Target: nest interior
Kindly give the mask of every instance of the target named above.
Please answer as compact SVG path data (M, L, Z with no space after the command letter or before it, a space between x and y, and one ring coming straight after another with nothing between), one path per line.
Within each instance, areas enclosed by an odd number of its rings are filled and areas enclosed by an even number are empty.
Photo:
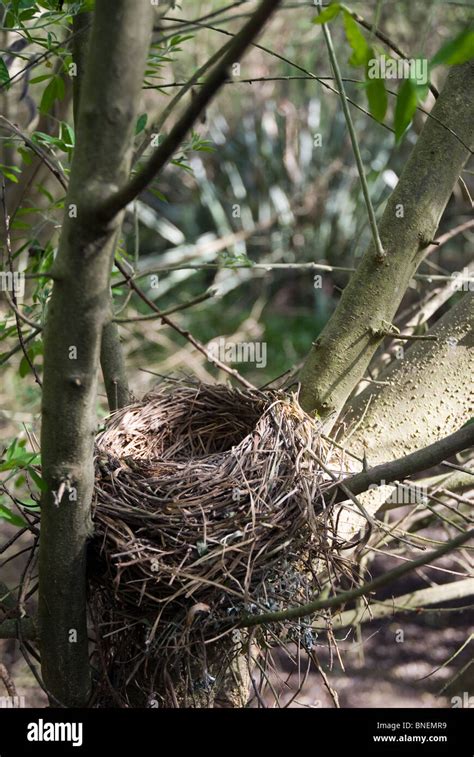
M142 400L113 414L97 438L93 545L97 566L91 579L92 595L91 610L97 632L100 663L108 696L126 706L185 703L199 691L216 688L230 660L243 646L241 634L235 634L236 618L245 614L281 609L312 598L320 585L321 565L340 572L344 563L335 535L337 510L326 492L333 482L326 470L343 471L342 453L322 438L317 423L302 410L295 396L274 390L262 392L215 385L163 382ZM290 631L311 636L310 626L298 622Z

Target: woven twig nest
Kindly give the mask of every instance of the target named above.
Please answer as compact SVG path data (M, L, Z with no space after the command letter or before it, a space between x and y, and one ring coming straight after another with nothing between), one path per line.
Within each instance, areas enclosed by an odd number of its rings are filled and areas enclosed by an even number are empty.
M149 701L169 685L173 691L165 704L176 703L176 689L181 685L181 699L200 689L209 689L224 664L222 650L236 649L235 621L240 615L280 609L309 600L318 590L318 569L323 559L328 567L339 560L332 502L324 493L333 482L319 462L337 472L341 471L341 453L322 439L317 423L301 409L295 396L276 391L261 392L227 387L164 382L142 400L115 413L97 438L95 505L95 549L100 563L93 580L93 610L101 646L101 661L110 687L125 703ZM218 653L212 656L212 640L219 635ZM142 699L130 696L130 686L140 693ZM232 641L226 647L222 640L227 634Z

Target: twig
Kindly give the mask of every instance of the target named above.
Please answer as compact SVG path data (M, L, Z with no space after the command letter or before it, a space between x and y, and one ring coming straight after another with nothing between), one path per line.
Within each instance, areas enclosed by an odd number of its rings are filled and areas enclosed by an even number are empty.
M114 318L112 322L123 324L151 320L164 317L194 306L215 296L217 290L210 288L205 292L198 296L186 302L158 313L127 318Z
M4 665L0 663L0 678L3 682L8 695L13 701L17 695L16 688L14 682L9 673L7 669Z
M317 599L308 603L281 611L265 613L249 616L244 616L239 623L239 627L247 627L305 617L324 609L336 608L359 597L367 595L384 586L398 579L417 568L439 558L455 549L474 537L474 529L473 529L447 542L437 549L421 556L381 575L372 581L355 589L339 593L326 599Z
M338 86L343 110L350 137L358 171L374 243L377 259L383 260L386 256L379 233L374 209L371 200L357 138L346 98L344 85L334 49L331 34L327 25L323 23L322 28L326 43L330 60ZM322 12L318 5L318 13Z
M221 263L175 264L167 264L158 266L139 272L134 275L135 280L148 276L154 273L182 270L222 270L244 269L261 270L266 272L270 272L274 270L318 270L330 272L334 272L353 273L356 269L352 267L334 266L327 264L313 262L301 263L252 263L250 265L246 263L233 263L227 266ZM452 275L427 274L415 274L412 279L431 282L444 281L454 282ZM253 234L257 233L262 229L259 227L250 232L246 232L247 238ZM112 285L114 289L121 286L126 282L120 280ZM468 282L474 282L474 277L463 277L463 281Z
M247 388L258 392L260 391L249 382L235 369L231 368L211 354L202 343L198 340L188 331L183 329L161 312L154 302L148 298L146 294L142 291L134 281L132 275L128 273L120 261L116 258L115 264L128 283L145 303L156 313L160 316L163 322L182 336L189 342L213 364L233 377L240 383Z
M409 477L441 463L447 458L474 445L474 424L471 423L446 437L406 456L374 467L356 474L344 480L345 489L349 489L354 495L364 492L373 484L377 485L381 482L388 483ZM333 486L340 486L340 481Z
M0 114L0 125L9 130L20 138L40 159L48 168L56 178L63 188L67 191L67 181L63 171L61 169L48 155L45 151L34 142L27 134L23 132L14 124L5 117ZM40 274L44 276L48 274Z
M19 341L25 358L34 376L36 382L41 388L42 384L26 348L21 328L21 320L24 320L36 330L38 326L21 316L18 309L16 295L14 286L13 285L11 299L8 295L7 300L12 301L11 304L14 310ZM7 255L9 270L13 277L14 271L10 232L10 222L6 204L6 191L4 178L2 176L2 206L4 218L5 230L5 238ZM5 290L6 296L8 294Z

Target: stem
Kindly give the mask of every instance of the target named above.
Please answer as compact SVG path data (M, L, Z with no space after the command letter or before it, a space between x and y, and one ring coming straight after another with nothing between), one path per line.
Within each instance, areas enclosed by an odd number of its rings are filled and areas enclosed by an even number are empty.
M445 459L474 445L474 423L470 423L452 434L422 449L397 459L374 467L356 474L350 478L346 478L343 482L346 488L356 495L366 491L373 484L388 483L403 479L439 464Z
M331 64L337 84L340 96L342 106L353 149L363 193L377 257L381 260L385 257L385 253L379 233L376 218L369 191L359 147L358 142L347 101L344 85L331 37L330 31L326 24L322 24L322 28L326 43ZM318 13L321 14L321 9L318 5Z
M327 599L317 599L302 605L275 612L263 613L258 615L242 617L238 627L251 627L264 624L296 619L311 615L316 612L325 609L336 608L359 597L367 595L380 588L398 579L419 567L437 559L457 548L474 536L474 529L447 542L439 548L383 574L372 581L352 590L339 593Z
M99 207L97 212L104 222L113 217L137 197L155 178L175 152L188 132L193 126L224 83L227 77L229 68L240 59L253 40L261 31L267 21L282 0L262 0L260 5L248 21L233 39L227 51L196 96L189 105L166 138L157 149L140 173L134 176L126 186L119 190Z

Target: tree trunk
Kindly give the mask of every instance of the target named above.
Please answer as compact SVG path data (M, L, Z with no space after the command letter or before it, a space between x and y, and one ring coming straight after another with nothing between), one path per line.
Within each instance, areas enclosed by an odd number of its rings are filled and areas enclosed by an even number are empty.
M370 361L388 329L403 297L410 280L424 256L426 248L433 239L440 219L462 169L474 144L474 101L470 94L474 85L474 61L453 68L411 155L383 214L379 228L385 254L378 258L373 245L369 247L344 292L333 316L313 345L301 373L300 401L305 409L329 420L335 418L359 381L363 378Z
M48 312L45 334L44 380L41 441L43 477L47 487L42 499L40 554L40 592L39 615L43 680L52 697L68 706L81 706L87 702L90 686L86 616L86 543L91 533L90 506L94 483L93 448L96 429L96 388L103 326L108 316L110 275L115 238L121 219L121 214L105 225L97 220L95 208L127 182L130 167L132 142L152 24L152 7L147 0L131 3L126 0L103 0L97 4L80 102L76 145L58 254L54 266L55 282Z
M474 370L474 295L466 294L429 332L437 340L417 342L407 351L404 358L391 364L379 378L389 385L371 387L355 398L345 419L346 431L343 441L350 450L362 458L366 454L369 466L389 461L410 453L440 439L459 428L472 417L474 410L474 389L472 381ZM363 516L350 504L344 507L339 526L340 538L351 539L365 523ZM372 516L394 491L394 486L383 486L359 495L359 500Z

